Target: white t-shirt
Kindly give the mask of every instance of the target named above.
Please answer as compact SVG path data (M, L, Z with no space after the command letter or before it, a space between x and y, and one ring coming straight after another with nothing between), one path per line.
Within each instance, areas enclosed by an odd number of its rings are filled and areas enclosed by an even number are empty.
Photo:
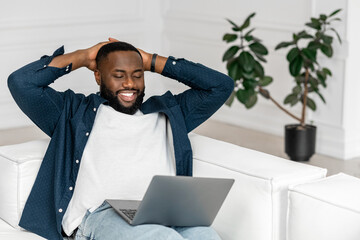
M88 209L91 212L101 205L105 199L141 200L142 199L151 180L154 175L175 175L175 164L166 141L166 119L165 115L161 113L143 114L139 111L133 115L124 114L116 111L110 106L101 104L98 109L92 130L84 150L72 198L65 213L62 221L62 225L65 233L70 236L75 229L79 226Z

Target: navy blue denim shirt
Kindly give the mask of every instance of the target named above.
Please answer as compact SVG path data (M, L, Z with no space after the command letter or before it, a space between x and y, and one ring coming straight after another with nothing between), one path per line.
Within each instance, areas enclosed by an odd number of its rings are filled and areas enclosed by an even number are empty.
M63 240L61 227L63 216L72 197L83 152L94 123L95 115L100 104L108 102L97 93L87 96L68 90L62 93L48 86L58 78L71 71L71 64L63 68L49 67L48 65L54 57L64 53L64 47L59 47L52 56L43 56L40 60L30 63L11 74L8 79L8 86L14 99L23 112L43 131L48 135L51 139L33 186L24 208L19 224L23 228L48 239ZM141 110L144 114L159 112L164 113L170 122L173 138L176 166L176 175L192 176L192 152L190 142L187 134L207 119L220 108L232 92L234 84L232 79L225 75L202 65L180 58L170 56L167 61L162 74L190 86L190 89L178 95L174 95L169 91L160 96L153 96L143 103Z

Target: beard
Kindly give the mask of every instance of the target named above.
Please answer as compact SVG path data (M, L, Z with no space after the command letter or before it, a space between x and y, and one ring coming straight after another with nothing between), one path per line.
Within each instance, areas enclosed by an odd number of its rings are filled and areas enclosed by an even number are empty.
M126 107L123 105L121 103L117 96L118 95L120 91L118 91L114 94L112 91L107 88L103 82L101 82L100 91L100 96L109 101L109 106L110 106L116 110L116 111L131 115L133 115L141 106L143 102L143 99L145 95L144 91L145 89L143 91L137 90L137 97L134 104L130 107ZM125 89L128 90L136 90L134 89Z

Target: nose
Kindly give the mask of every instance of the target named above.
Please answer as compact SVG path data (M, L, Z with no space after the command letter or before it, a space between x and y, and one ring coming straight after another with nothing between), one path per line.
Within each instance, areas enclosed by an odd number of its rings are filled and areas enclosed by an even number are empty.
M126 78L122 85L123 85L124 88L127 88L132 89L134 86L134 81L130 78Z

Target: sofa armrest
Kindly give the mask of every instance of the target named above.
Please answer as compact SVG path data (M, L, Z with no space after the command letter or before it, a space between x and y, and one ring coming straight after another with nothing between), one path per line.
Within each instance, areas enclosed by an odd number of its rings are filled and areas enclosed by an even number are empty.
M213 177L234 178L235 182L215 220L213 226L224 240L233 239L264 240L286 239L286 225L287 207L288 201L287 197L289 185L298 184L325 177L328 170L291 161L217 140L191 133L189 135L193 150L193 175L201 177Z
M38 140L19 144L4 146L0 146L0 218L2 219L15 228L22 229L18 225L22 212L33 185L49 142L48 138L43 140Z

